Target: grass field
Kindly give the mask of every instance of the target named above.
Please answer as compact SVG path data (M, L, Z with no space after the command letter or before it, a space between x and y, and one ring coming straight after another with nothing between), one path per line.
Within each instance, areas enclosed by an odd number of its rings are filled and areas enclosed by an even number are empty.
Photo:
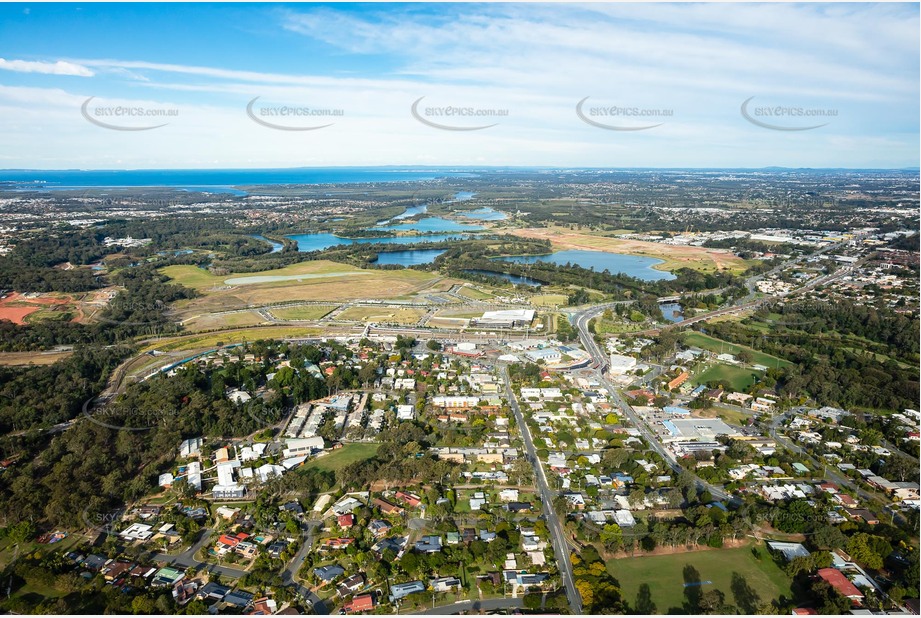
M191 332L242 327L254 326L267 322L263 317L254 312L240 312L242 313L220 314L206 314L194 317L183 323L183 326Z
M763 365L767 367L788 366L794 366L791 362L753 349L749 347L728 342L702 333L689 331L684 334L683 339L683 343L688 346L695 346L716 353L726 353L735 355L743 349L748 350L751 354L754 363Z
M746 391L756 380L755 376L760 374L754 370L721 364L714 364L692 378L693 384L704 384L711 381L725 381L734 391Z
M468 285L460 288L457 293L462 296L475 300L484 300L493 298L493 294L487 292L478 288L472 287Z
M441 310L436 313L437 318L461 318L465 319L474 318L478 318L483 315L484 311L480 310Z
M689 613L682 608L690 596L717 589L724 593L726 602L735 606L743 613L754 614L758 605L783 596L791 597L790 581L763 548L759 549L762 557L760 561L753 556L749 547L612 560L607 563L608 571L619 581L625 600L635 606L638 590L643 583L649 586L656 613ZM684 583L708 581L712 583L685 588Z
M608 237L585 232L577 232L564 227L551 227L545 228L508 229L509 233L529 238L537 238L550 240L555 249L578 249L603 251L652 257L665 261L653 267L656 269L669 271L681 268L689 268L703 272L726 270L738 273L748 269L748 263L728 251L708 249L701 247L668 245L660 243Z
M164 351L191 350L216 346L219 341L224 344L239 343L244 341L254 341L260 339L278 339L315 336L323 332L318 328L299 326L276 326L278 327L247 328L230 331L203 334L196 336L187 336L172 338L166 338L146 346L142 351L146 352L152 350Z
M541 294L532 296L528 299L531 304L535 306L556 307L565 306L568 301L568 296L561 294Z
M337 305L305 305L305 306L276 309L270 311L272 315L281 320L317 320L330 313Z
M438 276L432 273L407 269L401 270L367 270L328 261L318 260L302 262L279 269L255 273L233 273L217 276L195 266L177 265L164 268L160 271L177 282L200 292L202 296L194 299L179 301L172 306L183 316L263 306L286 301L343 301L367 298L395 298L409 296L425 288L433 289L442 284L450 286L452 282L448 280L439 281Z
M748 421L753 415L749 412L743 412L738 410L716 407L704 409L700 411L700 416L706 418L718 418L729 424L739 426L746 425Z
M354 320L364 322L373 322L407 324L415 324L425 314L424 310L417 308L400 308L356 306L347 309L336 316L337 319L346 320Z
M305 466L319 469L319 470L335 472L354 462L367 460L374 456L377 452L379 444L354 443L350 443L335 451L316 459L311 460L305 464Z

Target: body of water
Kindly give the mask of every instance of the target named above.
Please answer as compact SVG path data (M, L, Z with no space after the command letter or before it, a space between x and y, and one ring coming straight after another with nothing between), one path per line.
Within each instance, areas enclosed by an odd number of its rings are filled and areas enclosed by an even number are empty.
M451 200L446 203L454 203L458 202L467 201L473 198L477 194L473 192L460 191L460 192L455 193Z
M678 322L683 321L684 318L681 305L677 303L662 303L659 307L665 319L671 322Z
M577 250L565 250L550 254L535 256L521 256L494 258L499 260L527 264L531 264L539 262L548 262L560 265L570 264L600 272L606 269L611 273L621 273L644 280L673 280L676 276L669 272L656 270L652 267L664 261L653 258L597 251Z
M432 263L438 256L445 252L445 250L439 249L421 249L419 250L412 250L385 252L380 252L375 263L381 265L391 265L396 264L404 266L408 266Z
M321 250L339 245L379 243L384 244L417 244L423 242L438 242L466 238L466 235L450 234L433 234L417 236L394 236L352 239L339 237L331 233L313 233L287 236L297 242L299 251L305 252Z
M508 218L506 214L488 207L484 207L476 210L458 212L457 214L466 218L488 221L493 221L504 220Z
M346 167L337 168L250 169L168 170L0 170L0 188L24 190L47 190L104 187L161 187L184 188L188 190L215 192L245 193L232 188L247 185L266 185L299 184L304 185L417 181L448 177L475 177L476 173L431 168Z
M409 207L404 210L404 212L390 219L377 222L378 226L386 225L391 222L406 219L427 212L427 205L422 204Z
M260 235L252 235L252 239L253 238L269 243L272 247L271 253L275 253L279 252L283 249L284 245L280 243L275 242L264 237Z
M459 223L451 220L439 217L427 217L414 222L385 226L384 229L398 231L415 231L432 233L443 232L466 232L484 230L482 226Z
M543 284L536 280L530 278L507 273L503 273L477 269L465 269L464 272L472 274L482 275L495 278L502 279L517 285L525 285L533 287L541 286Z

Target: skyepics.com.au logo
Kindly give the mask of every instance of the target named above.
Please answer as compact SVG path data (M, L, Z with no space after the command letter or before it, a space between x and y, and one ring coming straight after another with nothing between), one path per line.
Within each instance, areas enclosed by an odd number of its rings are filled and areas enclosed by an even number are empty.
M645 108L634 106L587 106L586 103L590 97L585 97L576 104L576 113L580 120L591 126L612 131L634 132L652 129L664 125L661 121L654 124L649 124L649 120L671 119L674 115L674 110L665 108Z
M100 426L119 431L144 432L149 431L167 420L175 418L179 415L179 410L170 408L162 408L158 410L136 409L113 403L106 399L101 399L94 397L85 402L82 409L82 414L87 420Z
M83 102L80 109L82 117L94 125L108 130L129 132L148 131L166 126L170 123L161 121L165 119L179 117L179 108L114 105L97 105L91 106L91 102L97 97L90 97Z
M81 519L88 530L97 531L112 536L119 536L118 525L122 519L124 512L122 509L114 509L110 510L100 509L90 506L81 511Z
M170 324L164 315L169 305L160 300L148 301L138 301L124 298L120 292L114 296L106 306L104 310L100 312L93 318L99 322L115 325L138 327L165 327Z
M261 397L257 396L251 398L241 405L245 413L256 425L249 430L258 431L282 426L285 417L284 408L280 403L276 405L267 402Z
M508 109L449 105L443 106L420 106L421 102L426 98L423 96L414 101L410 108L411 114L417 121L429 127L445 131L459 132L478 131L497 126L500 122L493 122L489 124L481 124L483 119L507 118L510 114Z
M813 130L826 126L829 122L823 122L819 124L811 124L817 119L836 118L838 114L838 109L817 108L783 105L753 105L752 101L756 97L752 96L745 100L740 108L741 115L749 122L764 129L786 132L795 132Z
M316 118L342 118L345 114L344 110L331 108L316 108L300 105L261 105L257 107L256 103L262 97L258 96L249 101L246 107L246 114L254 122L261 126L275 130L297 132L312 131L334 126L334 122L316 124Z
M158 197L146 195L141 196L131 195L111 195L104 189L98 188L84 189L79 195L75 196L75 200L79 202L86 211L111 213L112 211L129 210L135 211L139 208L148 208L153 209L170 208L183 205L178 199L171 197Z

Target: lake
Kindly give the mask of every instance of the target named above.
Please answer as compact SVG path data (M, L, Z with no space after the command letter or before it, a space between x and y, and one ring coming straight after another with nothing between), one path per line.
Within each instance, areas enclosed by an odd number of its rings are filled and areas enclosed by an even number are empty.
M458 215L466 218L487 221L493 221L504 220L508 218L506 214L488 207L484 207L476 210L456 212Z
M251 235L251 237L266 242L272 246L271 253L276 253L282 250L284 245L280 243L275 242L264 237L260 235Z
M446 251L441 249L421 249L419 250L412 250L385 252L380 252L374 264L383 265L391 265L396 264L404 266L410 266L430 263Z
M461 191L455 193L451 200L446 203L454 203L458 202L467 201L473 198L477 194L473 192Z
M540 262L547 262L559 265L564 265L568 263L598 272L603 272L606 268L611 274L620 273L640 279L649 281L658 280L671 280L677 278L672 273L653 269L654 266L664 261L653 258L597 251L577 250L565 250L550 254L535 256L520 256L493 258L498 260L526 264L532 264Z
M384 244L417 244L423 242L439 242L447 240L465 239L467 235L449 234L434 234L415 236L394 236L352 239L339 237L331 233L313 233L287 236L297 242L298 250L302 252L316 251L339 245L379 243Z
M416 215L427 213L427 205L423 204L409 207L404 210L404 212L390 219L377 222L377 226L382 226L394 221L410 218Z
M525 285L535 287L543 285L541 282L530 278L507 273L496 272L478 269L465 269L464 272L472 274L482 275L495 278L502 279L517 285Z
M440 232L448 232L479 231L484 229L482 226L458 223L454 221L439 217L427 217L414 222L385 226L384 229L398 231Z
M678 322L683 321L684 317L682 313L682 308L680 304L676 303L664 303L659 305L659 307L665 319L671 322Z

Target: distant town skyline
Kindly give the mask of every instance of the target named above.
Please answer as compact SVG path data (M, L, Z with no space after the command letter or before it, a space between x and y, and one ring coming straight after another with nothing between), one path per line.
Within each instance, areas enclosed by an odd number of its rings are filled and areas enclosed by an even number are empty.
M673 168L918 168L919 161L919 11L917 4L841 4L390 4L311 4L147 5L7 4L0 7L0 135L7 146L0 154L2 169L93 169L276 168L354 166Z

